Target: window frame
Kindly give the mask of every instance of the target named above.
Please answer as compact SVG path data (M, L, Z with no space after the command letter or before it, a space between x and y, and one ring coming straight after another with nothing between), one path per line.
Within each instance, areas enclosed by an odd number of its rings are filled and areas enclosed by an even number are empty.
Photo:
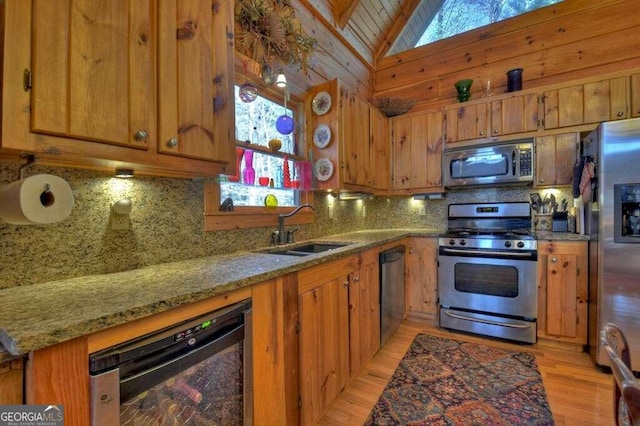
M220 185L219 180L210 180L205 183L204 205L205 231L245 229L274 226L278 226L278 214L292 212L297 206L292 206L269 208L265 206L235 206L232 212L223 212L219 210L222 201L220 195ZM307 146L304 136L304 102L296 96L290 94L287 107L295 111L296 125L294 141L298 143L298 150L306 155L299 155L285 154L292 160L306 160ZM259 88L260 95L275 102L281 103L284 95L283 91L272 86L268 86L258 79L241 73L236 69L235 85L240 85L249 80ZM293 225L310 224L314 223L315 213L308 209L304 209L289 219L289 223ZM236 146L264 152L277 157L286 155L273 153L265 147L249 144L245 141L236 140ZM299 204L313 203L313 190L300 191Z

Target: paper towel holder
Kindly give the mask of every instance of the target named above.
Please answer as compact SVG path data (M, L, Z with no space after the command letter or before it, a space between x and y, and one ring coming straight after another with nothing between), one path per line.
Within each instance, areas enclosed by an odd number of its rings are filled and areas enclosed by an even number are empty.
M130 213L132 209L132 204L131 200L127 198L128 199L122 199L117 201L110 206L110 210L111 228L114 230L124 230L129 229L130 217Z
M36 156L33 154L22 154L21 157L26 159L26 163L20 167L19 172L19 180L25 179L24 178L24 173L25 169L31 166L38 160Z

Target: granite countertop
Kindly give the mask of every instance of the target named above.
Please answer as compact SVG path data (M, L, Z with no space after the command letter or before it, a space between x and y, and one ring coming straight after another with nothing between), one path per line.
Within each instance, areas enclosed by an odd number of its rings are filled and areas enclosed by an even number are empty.
M566 232L537 231L535 230L535 235L537 240L554 241L588 241L591 237L588 235Z
M303 257L263 253L269 248L237 252L226 255L212 256L150 266L131 271L80 277L0 290L0 361L23 355L29 352L141 318L268 280L289 273L409 236L435 237L443 233L445 229L394 229L390 230L370 230L336 235L310 240L329 242L349 242L349 245L326 252ZM588 236L568 233L536 232L537 238L547 240L588 240Z
M303 257L267 254L254 251L241 251L226 255L212 256L150 266L131 271L80 277L0 290L0 343L5 349L0 348L0 360L23 354L81 336L241 288L408 236L437 236L443 230L417 229L396 229L361 231L315 239L311 241L349 242L353 244L326 252Z

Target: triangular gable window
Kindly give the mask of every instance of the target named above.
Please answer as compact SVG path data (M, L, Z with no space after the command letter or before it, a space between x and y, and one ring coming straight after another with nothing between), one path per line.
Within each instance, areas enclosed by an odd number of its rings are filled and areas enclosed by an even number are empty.
M561 2L563 0L422 0L395 43L387 54L394 54L440 40L516 16L547 6Z

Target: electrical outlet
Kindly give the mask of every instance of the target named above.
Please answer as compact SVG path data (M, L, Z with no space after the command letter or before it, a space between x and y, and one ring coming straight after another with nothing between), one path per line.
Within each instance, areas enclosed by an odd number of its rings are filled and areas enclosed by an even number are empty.
M112 230L127 230L131 227L130 226L129 216L127 215L112 214L111 217L111 226Z
M130 218L129 214L118 214L113 211L113 203L111 206L110 220L111 230L126 230L130 229Z
M422 216L426 216L426 206L422 205L419 208L419 215Z

